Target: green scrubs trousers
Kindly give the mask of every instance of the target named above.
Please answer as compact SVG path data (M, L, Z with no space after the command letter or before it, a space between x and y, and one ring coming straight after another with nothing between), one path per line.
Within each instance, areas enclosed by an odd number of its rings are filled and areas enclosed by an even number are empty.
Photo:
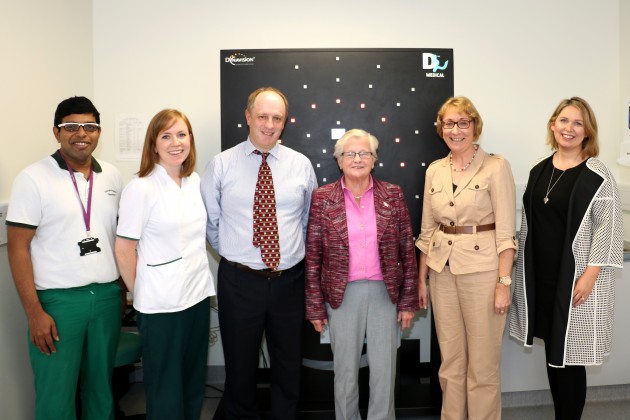
M29 351L34 377L36 397L35 406L35 420L76 420L75 402L78 384L82 401L82 420L114 420L114 410L111 385L113 365L121 327L121 290L117 282L89 285L75 288L42 290L37 292L43 308L55 321L60 341L55 342L56 352L48 356L43 353L29 341Z

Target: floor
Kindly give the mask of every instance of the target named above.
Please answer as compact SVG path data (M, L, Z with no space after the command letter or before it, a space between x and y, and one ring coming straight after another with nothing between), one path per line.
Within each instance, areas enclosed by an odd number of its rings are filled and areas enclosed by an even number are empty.
M120 409L128 416L132 416L147 412L146 411L145 406L145 395L144 386L141 382L136 384L132 384L131 388L125 396L124 395L120 402ZM222 396L222 391L214 386L207 385L206 390L206 397L202 409L201 419L205 420L212 419Z
M630 419L630 400L620 400L622 401L599 402L588 402L583 415L582 420L615 420ZM552 406L543 406L512 407L503 409L503 420L545 420L554 418ZM145 400L144 387L142 383L137 383L132 385L130 391L122 398L120 405L123 412L128 416L133 416L145 412ZM201 419L206 420L212 419L221 397L221 388L208 385L206 388L206 397L202 411ZM439 416L411 417L405 419L412 420L438 420Z

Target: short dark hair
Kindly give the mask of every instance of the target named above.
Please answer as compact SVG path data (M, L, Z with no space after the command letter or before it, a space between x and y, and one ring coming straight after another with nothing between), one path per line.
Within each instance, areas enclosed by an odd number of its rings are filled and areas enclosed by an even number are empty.
M100 124L100 114L94 105L88 98L81 96L75 96L64 100L58 104L54 117L54 126L61 124L64 117L73 114L90 114L94 115L96 123Z

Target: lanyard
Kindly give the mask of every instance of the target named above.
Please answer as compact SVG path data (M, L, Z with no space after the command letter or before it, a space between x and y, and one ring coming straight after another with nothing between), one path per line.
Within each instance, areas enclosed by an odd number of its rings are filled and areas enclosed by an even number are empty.
M70 177L72 181L79 200L80 205L81 205L86 229L87 237L91 237L90 229L91 209L92 196L93 184L93 172L91 164L90 166L90 170L88 179L89 185L87 205L87 211L83 204L76 180L72 168L61 151L60 153L66 164Z

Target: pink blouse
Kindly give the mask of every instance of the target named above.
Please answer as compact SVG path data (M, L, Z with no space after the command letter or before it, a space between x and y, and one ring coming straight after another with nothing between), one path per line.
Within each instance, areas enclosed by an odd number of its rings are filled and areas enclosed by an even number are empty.
M374 204L373 178L371 176L368 188L361 198L358 206L351 191L345 187L344 176L341 180L341 184L344 194L345 207L348 231L349 253L349 268L348 281L365 280L383 280L383 275L381 271L377 239L376 216Z

